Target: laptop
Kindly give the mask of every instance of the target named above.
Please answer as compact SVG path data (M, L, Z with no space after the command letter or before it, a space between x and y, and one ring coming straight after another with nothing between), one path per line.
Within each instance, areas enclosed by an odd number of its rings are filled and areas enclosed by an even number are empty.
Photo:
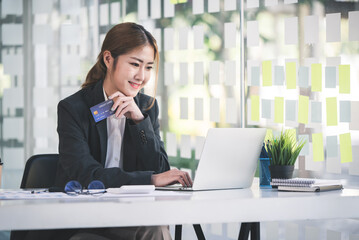
M179 184L171 185L163 187L156 187L156 190L165 190L196 191L207 190L230 189L249 188L252 184L258 161L266 133L266 128L210 128L207 134L193 184L191 188L184 187Z

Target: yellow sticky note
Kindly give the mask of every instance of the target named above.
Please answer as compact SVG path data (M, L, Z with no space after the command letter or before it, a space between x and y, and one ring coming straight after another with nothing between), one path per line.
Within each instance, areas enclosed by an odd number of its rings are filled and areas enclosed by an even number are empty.
M273 130L271 129L267 129L265 138L265 142L269 140L272 140L273 136Z
M294 62L287 62L286 65L286 81L287 89L296 89L297 74L296 69L296 63Z
M350 92L350 65L339 65L339 93L349 94Z
M311 85L312 83L311 90L314 92L321 92L322 90L322 65L320 64L312 64L311 67Z
M351 138L351 134L349 133L345 133L347 134L340 134L339 137L340 145L341 163L353 162L352 161L352 149Z
M272 61L263 61L262 64L262 70L263 82L263 86L272 86Z
M337 114L337 99L336 97L332 97L330 98L326 98L326 110L327 122L327 126L336 126L338 125Z
M313 134L312 135L313 156L313 160L316 162L320 161L324 161L324 153L323 142L323 138L322 133L315 133Z
M259 111L260 113L259 104L259 96L257 95L251 95L250 100L251 98L251 121L259 121Z
M178 0L178 3L187 3L187 0Z
M274 103L275 101L275 107L274 109L275 113L274 122L277 123L283 123L284 115L284 98L282 97L275 97Z
M169 1L173 4L177 4L177 0L171 0Z
M300 95L299 97L298 112L298 121L299 123L308 124L308 120L309 104L309 98L308 96L304 96Z

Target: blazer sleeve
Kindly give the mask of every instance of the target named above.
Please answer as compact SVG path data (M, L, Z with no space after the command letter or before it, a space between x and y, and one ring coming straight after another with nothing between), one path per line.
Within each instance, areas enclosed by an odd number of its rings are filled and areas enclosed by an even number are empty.
M69 102L62 100L58 105L58 128L57 128L59 136L59 161L60 167L63 171L62 174L65 174L64 178L70 180L77 180L86 187L91 180L101 180L107 188L112 187L119 187L123 185L140 184L151 184L151 177L154 171L142 171L128 172L124 171L119 168L104 168L100 162L93 157L89 144L89 138L94 138L89 134L95 134L94 132L90 132L89 128L88 113L85 112L89 110L84 106L79 107L74 103ZM95 146L99 148L101 146Z
M160 127L158 118L159 112L159 108L156 100L154 105L149 111L143 112L145 119L136 125L133 121L129 120L129 131L132 139L136 148L136 169L147 170L151 170L157 173L168 171L170 168L167 155L165 150L163 141L161 139L159 132Z

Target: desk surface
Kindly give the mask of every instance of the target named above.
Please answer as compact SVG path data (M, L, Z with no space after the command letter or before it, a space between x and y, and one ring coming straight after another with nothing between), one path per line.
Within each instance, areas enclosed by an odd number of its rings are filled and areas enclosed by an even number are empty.
M82 200L55 199L49 200L0 200L0 230L42 229L63 228L78 228L150 225L162 225L204 223L239 222L280 221L294 220L319 219L359 218L359 210L357 206L359 199L359 189L351 189L347 188L343 190L317 193L281 192L270 189L260 189L255 182L250 189L207 191L186 193L182 196L173 196L149 198L131 198L101 199L97 198Z

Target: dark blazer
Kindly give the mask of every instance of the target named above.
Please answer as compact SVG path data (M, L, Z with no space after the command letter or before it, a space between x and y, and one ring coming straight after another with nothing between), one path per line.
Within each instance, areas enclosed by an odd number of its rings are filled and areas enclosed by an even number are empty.
M123 170L119 168L104 168L107 150L107 124L105 119L96 124L89 108L104 101L103 86L103 81L100 81L95 84L80 90L74 94L60 101L58 105L58 126L57 130L59 135L59 162L56 179L56 186L63 187L69 180L78 180L83 186L87 186L92 180L100 180L104 183L106 188L113 187L120 187L121 185L142 184L151 184L151 176L155 173L160 173L169 170L168 158L159 134L159 124L158 117L159 111L157 101L151 109L146 110L153 99L145 94L139 93L134 99L146 119L136 125L131 119L126 119L123 143Z

